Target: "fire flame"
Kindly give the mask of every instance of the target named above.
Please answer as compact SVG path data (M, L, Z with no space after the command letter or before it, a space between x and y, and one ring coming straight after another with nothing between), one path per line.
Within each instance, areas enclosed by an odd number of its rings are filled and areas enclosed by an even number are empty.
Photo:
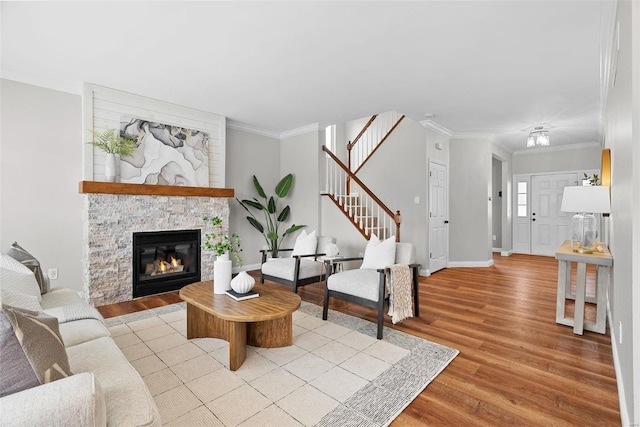
M173 257L171 257L171 264L173 267L177 267L178 265L178 264L177 260Z
M166 270L166 266L164 262L161 262L159 266L161 272L165 272Z

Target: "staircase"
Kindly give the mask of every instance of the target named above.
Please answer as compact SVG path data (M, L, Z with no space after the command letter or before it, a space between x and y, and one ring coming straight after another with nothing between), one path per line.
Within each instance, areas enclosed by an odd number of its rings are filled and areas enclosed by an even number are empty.
M373 233L381 239L387 238L395 233L396 241L400 241L400 230L401 216L399 210L395 213L379 200L377 196L330 151L327 147L323 145L322 149L327 155L326 190L320 194L330 198L362 235L367 241Z
M327 155L326 182L326 190L320 194L330 198L367 240L374 234L381 239L386 239L395 233L396 241L400 241L400 228L401 218L400 211L393 212L363 183L355 176L358 172L405 117L405 116L393 111L372 116L356 137L353 142L349 141L347 145L348 155L348 166L343 164L325 145L321 148Z

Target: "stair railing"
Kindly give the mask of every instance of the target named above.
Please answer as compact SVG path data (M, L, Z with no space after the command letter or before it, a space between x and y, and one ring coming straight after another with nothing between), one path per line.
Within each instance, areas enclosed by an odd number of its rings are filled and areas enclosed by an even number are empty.
M390 237L386 233L395 228L396 241L400 242L400 232L401 216L400 211L393 212L343 163L323 144L322 149L327 155L325 191L321 195L329 196L332 200L352 222L366 239L370 238L373 231L381 239ZM349 181L356 186L358 193L348 191Z
M403 119L405 116L395 111L391 111L372 116L354 140L355 141L347 143L348 157L348 164L349 170L356 174L371 157L378 148L388 137Z

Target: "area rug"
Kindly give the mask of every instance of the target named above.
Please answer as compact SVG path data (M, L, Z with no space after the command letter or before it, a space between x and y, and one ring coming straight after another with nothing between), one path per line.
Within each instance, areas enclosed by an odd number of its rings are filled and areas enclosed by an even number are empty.
M236 372L229 371L229 350L227 341L210 338L186 340L186 309L183 303L107 319L107 324L116 342L147 384L159 409L164 426L387 426L458 355L459 351L385 327L383 340L376 340L376 324L331 310L327 322L321 319L321 307L304 302L294 314L294 346L270 349L247 347L247 359Z

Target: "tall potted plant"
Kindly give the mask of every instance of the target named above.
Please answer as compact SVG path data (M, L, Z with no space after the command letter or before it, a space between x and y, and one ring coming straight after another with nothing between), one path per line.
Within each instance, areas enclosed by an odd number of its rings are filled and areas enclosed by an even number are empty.
M247 199L242 200L236 199L240 204L249 214L246 218L252 226L262 234L273 257L277 257L280 245L285 236L305 227L305 225L292 225L280 234L280 225L289 218L290 210L289 204L280 210L278 206L280 199L284 198L288 195L293 183L293 174L288 174L279 181L275 188L275 196L267 196L256 176L252 176L255 189L262 201L255 197L251 200ZM264 225L249 208L254 209L264 215Z
M105 177L108 182L117 182L119 179L119 170L120 156L132 154L137 145L136 141L132 139L120 136L119 132L115 129L108 129L101 132L91 131L94 136L94 140L88 143L100 149L106 153L105 168Z

